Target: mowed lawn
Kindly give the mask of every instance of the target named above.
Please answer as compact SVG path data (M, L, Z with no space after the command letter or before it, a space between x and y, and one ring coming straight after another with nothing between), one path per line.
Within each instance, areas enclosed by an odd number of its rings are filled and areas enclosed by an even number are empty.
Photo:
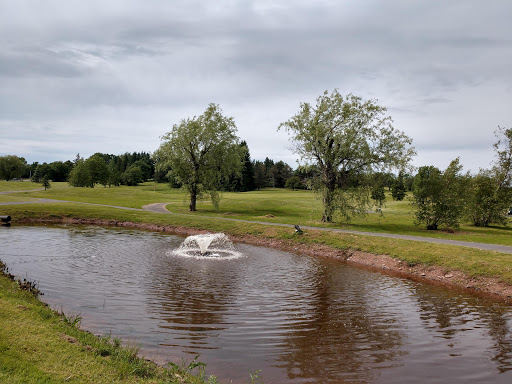
M385 206L380 214L371 210L362 216L355 217L349 222L324 223L320 220L322 216L322 205L318 195L310 191L268 188L259 191L243 192L223 192L218 211L214 208L207 195L197 203L197 212L189 212L187 196L183 190L170 188L167 184L149 182L135 187L122 186L107 188L100 186L93 188L74 188L65 183L52 183L52 188L46 191L24 192L0 196L0 202L31 200L35 198L43 198L138 208L150 203L168 203L167 209L174 213L186 214L192 217L204 216L229 218L265 222L295 224L306 226L328 227L373 232L411 235L507 245L512 245L512 227L477 227L464 223L452 233L446 230L428 231L423 227L414 225L414 215L411 204L412 194L408 193L404 201L394 201L388 191ZM0 191L12 190L11 188L23 185L24 190L35 189L39 184L28 182L0 182Z

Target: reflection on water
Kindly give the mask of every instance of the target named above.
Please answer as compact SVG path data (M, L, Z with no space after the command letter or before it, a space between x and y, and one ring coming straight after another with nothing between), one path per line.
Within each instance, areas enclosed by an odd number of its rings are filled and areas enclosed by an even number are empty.
M249 371L261 370L266 383L420 382L509 383L512 379L512 307L448 290L353 268L337 261L319 259L238 244L237 248L245 256L236 260L198 260L171 256L168 251L179 246L183 239L175 236L122 229L107 229L92 227L12 227L0 229L1 258L15 275L38 281L43 297L52 307L70 314L82 314L82 327L99 334L110 333L141 346L145 355L160 362L190 359L198 353L207 364L209 373L219 376L222 382L243 382Z

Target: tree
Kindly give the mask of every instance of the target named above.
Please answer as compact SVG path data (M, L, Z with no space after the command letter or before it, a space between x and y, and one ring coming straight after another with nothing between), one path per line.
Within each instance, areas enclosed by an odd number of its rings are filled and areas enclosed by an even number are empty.
M123 184L130 186L135 186L144 181L144 175L142 169L135 163L128 167L128 168L122 175L121 177Z
M284 188L286 184L287 179L292 176L293 171L289 165L282 161L279 161L273 165L270 169L270 174L273 181L273 187L278 188Z
M384 205L386 198L385 194L383 181L377 183L372 187L371 192L371 199L375 201L375 205L379 211L381 210Z
M302 103L299 112L289 120L281 124L278 129L285 128L292 136L296 152L305 162L313 161L317 166L320 174L319 181L316 185L317 191L322 195L323 211L322 222L332 222L334 213L338 212L348 221L352 215L365 213L370 205L369 198L369 189L363 185L353 188L359 176L380 170L405 167L415 152L411 146L412 140L404 134L393 127L391 117L385 115L386 109L377 105L375 100L364 101L359 97L353 95L343 96L335 89L330 96L327 91L317 99L316 107L312 107L309 103Z
M240 145L244 152L242 169L241 172L241 187L240 191L244 192L253 190L256 188L255 179L255 174L254 165L251 159L249 149L247 143L243 140Z
M44 187L45 191L51 188L50 180L48 176L46 175L44 175L40 180L40 184Z
M251 161L249 149L246 141L242 141L239 145L241 150L243 153L243 160L242 169L240 174L235 174L231 176L227 186L226 190L239 192L243 192L250 191L256 189L255 176L254 165L252 161Z
M6 156L0 156L0 178L7 181L12 179L17 178L21 179L26 167L26 163L24 159L14 155L8 155Z
M105 188L108 183L108 170L107 165L103 157L97 155L93 155L86 160L85 163L89 170L90 178L90 187L93 188L95 184L101 184L105 186Z
M264 163L260 161L255 161L254 166L254 179L255 185L258 190L265 187L266 185L266 169Z
M78 155L74 162L74 166L69 175L69 179L68 181L71 186L76 187L90 187L92 181L90 171L84 159Z
M469 191L470 191L467 207L467 215L475 226L488 226L493 223L506 225L508 221L506 216L508 211L512 205L512 128L506 129L499 127L495 134L498 140L494 145L494 149L496 153L496 160L493 167L489 170L482 170L475 176L471 180Z
M405 198L406 194L406 187L404 181L404 175L402 171L400 171L398 176L394 181L391 188L392 194L393 199L397 201L401 201Z
M219 199L218 192L231 175L240 173L242 168L243 152L238 144L239 139L236 135L236 127L233 118L223 116L220 107L211 103L202 115L188 119L183 119L179 124L175 124L172 130L162 137L163 143L159 146L157 157L160 161L157 167L170 168L173 176L186 190L190 198L189 211L196 211L196 201L204 192L209 194L215 207L218 207Z
M108 179L107 181L109 188L113 185L115 186L119 186L121 181L121 173L114 159L111 159L107 165L108 175Z
M298 189L303 189L303 185L301 179L297 176L294 175L294 176L289 177L286 181L285 187L288 188L295 190Z
M426 166L420 167L414 181L413 188L413 206L415 210L415 222L417 225L424 223L428 230L436 230L440 225L444 225L457 228L464 213L464 207L465 201L464 197L466 182L467 178L460 174L462 167L459 163L459 158L453 160L444 172L433 166Z

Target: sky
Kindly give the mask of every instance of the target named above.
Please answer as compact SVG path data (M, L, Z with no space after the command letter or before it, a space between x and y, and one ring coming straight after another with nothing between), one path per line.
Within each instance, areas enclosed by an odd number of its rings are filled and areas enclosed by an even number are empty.
M276 128L297 113L302 102L316 103L316 98L326 90L377 100L394 120L394 127L412 138L417 155L413 160L413 166L434 165L442 169L458 156L466 172L490 167L493 157L494 131L499 127L512 128L512 2L501 0L335 0L176 1L172 0L59 0L0 0L0 156L12 154L24 157L29 163L73 160L78 153L86 158L95 153L153 152L160 146L162 136L183 119L202 114L210 102L218 104L224 115L234 117L240 139L247 141L252 159L284 160L294 168L299 158L292 152L288 134Z

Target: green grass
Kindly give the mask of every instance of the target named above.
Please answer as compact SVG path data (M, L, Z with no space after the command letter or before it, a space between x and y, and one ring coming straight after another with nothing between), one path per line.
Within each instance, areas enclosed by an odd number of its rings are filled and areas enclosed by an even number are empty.
M144 205L157 202L173 202L183 204L185 194L182 191L169 188L166 184L146 183L144 185L133 187L123 186L108 188L102 186L98 186L94 188L52 188L45 191L27 192L16 194L20 196L43 198L72 201L121 206L133 208L140 208Z
M382 214L370 213L363 217L356 217L349 223L323 223L319 220L322 214L321 203L315 194L309 191L294 191L283 189L270 189L241 193L223 193L219 211L215 210L209 201L198 201L198 212L189 212L186 197L183 191L169 188L166 184L146 183L137 187L128 187L124 186L108 188L101 187L89 188L53 188L47 191L27 192L18 194L16 196L46 198L140 208L144 205L159 202L169 202L169 211L196 216L227 217L248 220L347 229L362 231L401 234L507 245L512 245L512 229L508 227L500 227L480 228L465 224L453 234L442 231L430 231L415 225L410 203L411 194L402 202L393 201L388 191L387 202Z
M38 201L34 198L24 197L18 195L12 194L0 194L0 203L7 202L25 202Z
M0 382L13 384L20 383L95 383L99 384L120 383L206 383L208 379L203 372L193 372L185 366L177 365L164 369L137 356L138 348L121 345L121 341L107 336L99 337L78 328L80 317L67 317L52 310L41 302L32 294L19 288L19 284L0 272ZM213 378L210 382L216 382Z
M36 189L43 187L38 183L34 183L30 181L17 182L7 181L0 181L0 192L9 191L22 191Z

